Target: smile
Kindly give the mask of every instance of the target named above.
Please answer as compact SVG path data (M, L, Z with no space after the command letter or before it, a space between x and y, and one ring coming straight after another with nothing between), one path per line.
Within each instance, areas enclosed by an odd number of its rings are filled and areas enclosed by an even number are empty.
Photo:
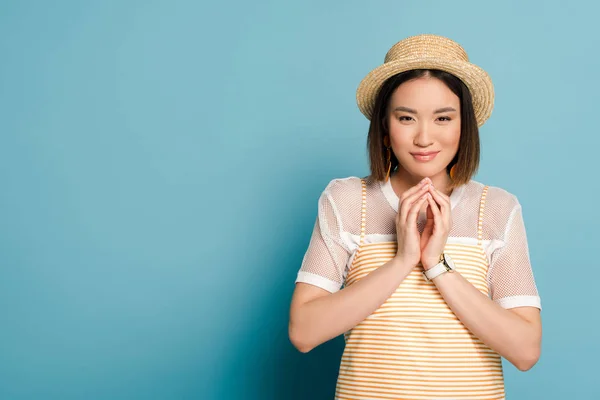
M439 152L439 151L435 152L431 152L415 153L411 153L411 154L415 159L416 160L420 162L425 162L433 160Z

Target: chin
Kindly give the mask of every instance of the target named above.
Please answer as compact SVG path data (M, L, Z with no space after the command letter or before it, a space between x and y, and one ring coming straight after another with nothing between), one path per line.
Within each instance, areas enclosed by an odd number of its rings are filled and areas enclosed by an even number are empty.
M420 165L413 168L407 170L411 176L415 176L420 178L431 177L438 175L445 172L445 168L435 167L428 167Z

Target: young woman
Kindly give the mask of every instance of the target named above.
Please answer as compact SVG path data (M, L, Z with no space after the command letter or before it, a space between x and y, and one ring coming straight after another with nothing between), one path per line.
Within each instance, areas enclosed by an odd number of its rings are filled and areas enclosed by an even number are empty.
M539 359L541 337L540 300L531 268L521 207L516 196L498 187L487 186L471 179L479 166L479 127L489 118L494 104L493 85L487 73L469 61L465 49L450 39L433 35L420 35L401 40L388 51L384 64L369 73L357 88L358 107L370 121L368 140L371 174L365 178L350 177L331 181L320 197L316 225L297 278L290 311L289 339L303 353L343 333L346 341L337 382L336 399L504 399L504 384L501 356L523 371L530 369Z

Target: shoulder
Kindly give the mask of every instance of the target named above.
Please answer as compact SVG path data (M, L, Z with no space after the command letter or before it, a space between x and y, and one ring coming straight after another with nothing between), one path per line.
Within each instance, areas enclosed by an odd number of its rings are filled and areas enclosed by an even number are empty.
M360 199L362 190L362 178L354 176L348 176L350 177L336 178L332 179L327 185L323 192L323 196L330 198L330 200L335 201L352 198L356 196Z
M497 186L487 185L478 181L472 180L465 185L466 189L465 192L470 193L472 197L476 197L479 202L484 191L487 188L484 201L486 209L490 208L495 210L500 209L500 210L505 209L509 211L509 212L520 205L519 201L516 195L503 188Z
M332 179L328 184L322 194L319 201L319 215L335 215L339 228L346 227L349 229L353 221L360 221L362 198L362 183L360 177L352 176L348 177Z
M511 225L515 215L517 215L521 207L518 199L516 195L503 188L497 186L489 185L476 181L472 180L464 185L461 202L469 213L478 213L482 212L482 226L484 238L491 240L505 240L507 231ZM483 204L483 208L479 207Z
M511 226L515 216L520 212L521 206L516 195L503 188L472 181L471 185L478 190L478 203L482 198L483 190L487 187L485 198L483 198L484 203L483 214L483 223L484 235L490 238L505 239L507 229Z

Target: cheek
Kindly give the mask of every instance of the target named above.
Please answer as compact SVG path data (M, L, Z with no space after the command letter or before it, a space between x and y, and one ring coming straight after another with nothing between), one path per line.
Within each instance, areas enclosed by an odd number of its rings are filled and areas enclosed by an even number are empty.
M458 149L458 148L460 141L460 128L459 128L451 130L444 135L440 137L439 141L442 145L444 147L450 149Z
M398 124L392 124L389 128L389 133L391 141L393 148L397 149L406 148L406 146L411 146L413 142L413 138L415 135L415 127Z

